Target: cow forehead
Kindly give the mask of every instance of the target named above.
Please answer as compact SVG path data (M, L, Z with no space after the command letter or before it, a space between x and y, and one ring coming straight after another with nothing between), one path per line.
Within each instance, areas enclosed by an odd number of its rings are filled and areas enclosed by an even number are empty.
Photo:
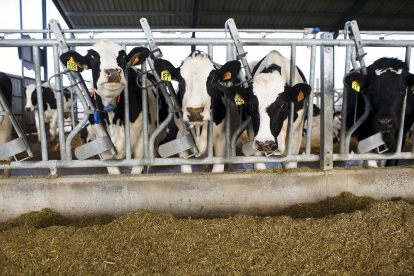
M184 60L183 64L180 68L180 72L182 77L185 78L186 82L191 79L200 80L199 78L205 76L206 80L209 75L209 74L214 68L213 64L210 59L206 56L203 56L199 55L195 57L191 56Z
M113 42L109 40L103 40L93 45L92 48L95 51L99 54L101 59L116 59L118 56L120 51L123 50L122 46Z
M285 88L286 80L281 76L279 72L276 71L272 73L264 73L258 74L254 77L253 86L253 94L257 97L259 104L259 108L264 109L271 105L274 101L275 102L280 93L283 93Z

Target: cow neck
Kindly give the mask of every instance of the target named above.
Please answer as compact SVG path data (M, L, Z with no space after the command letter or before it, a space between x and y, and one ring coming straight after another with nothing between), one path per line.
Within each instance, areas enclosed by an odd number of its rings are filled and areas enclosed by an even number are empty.
M96 109L101 112L106 112L105 109L106 108L111 104L113 105L113 109L111 110L114 110L117 106L120 100L121 94L119 94L116 100L106 101L106 99L105 98L101 96L101 100L103 105L102 111L100 108L96 99L96 93L94 85L93 86L93 98L94 96L95 105Z

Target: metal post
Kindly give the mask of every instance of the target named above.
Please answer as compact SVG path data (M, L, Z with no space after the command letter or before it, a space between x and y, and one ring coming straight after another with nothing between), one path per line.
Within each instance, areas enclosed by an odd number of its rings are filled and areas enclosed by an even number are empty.
M344 154L349 152L346 152L345 144L346 136L346 129L348 102L348 96L347 89L344 85L343 88L343 92L341 118L342 124L341 122L340 139L340 148L339 150L340 154ZM347 46L346 48L345 65L345 75L349 73L350 71L350 60L353 46Z
M60 152L61 160L66 160L65 134L64 125L64 115L63 100L62 93L64 93L62 89L61 80L60 76L58 76L55 80L56 94L57 108L58 122L59 134L59 138ZM60 73L59 54L58 46L53 46L54 67L54 71L56 75Z
M225 124L226 122L225 129L225 137L226 153L226 157L230 157L230 149L231 121L231 103L230 99L226 97L226 115ZM233 60L232 59L233 56L232 51L232 46L230 43L227 47L227 61Z
M39 123L40 129L41 143L42 161L48 161L47 144L46 135L45 131L44 112L43 102L42 85L41 81L40 58L40 51L38 47L34 46L33 47L33 52L35 68L35 74L36 86L38 105L38 109Z
M149 147L148 143L149 139L148 132L148 93L147 89L143 88L142 91L142 111L143 117L142 115L143 125L143 140L144 154L144 158L148 158L148 153ZM147 81L147 75L146 73L141 75L141 85L142 87L146 87ZM147 71L146 62L145 62L141 64L141 69L142 73Z
M313 107L313 101L315 86L315 76L316 54L316 46L311 46L311 52L310 73L310 78L309 83L312 88L308 101L308 113L307 128L306 149L306 155L309 155L311 152L311 137L312 129Z
M320 168L324 170L333 170L333 131L332 133L333 124L332 120L333 116L333 46L321 46L321 116L321 135L320 139L321 143L320 148ZM325 33L320 37L323 39L333 39L333 35L330 33Z
M213 157L213 109L211 109L210 119L208 123L208 149L207 147L208 153L208 157ZM214 45L210 44L208 46L208 53L212 61L213 61L213 46Z
M285 155L290 156L292 153L293 135L293 131L294 111L294 103L290 101L289 105L289 109L288 128L288 137L287 154ZM296 46L293 45L291 48L290 72L290 84L288 84L292 87L295 83L296 59Z
M130 123L130 119L129 115L130 113L129 106L130 108L129 95L129 67L125 67L124 75L126 83L124 90L124 121L125 141L125 158L127 159L131 159L131 144Z

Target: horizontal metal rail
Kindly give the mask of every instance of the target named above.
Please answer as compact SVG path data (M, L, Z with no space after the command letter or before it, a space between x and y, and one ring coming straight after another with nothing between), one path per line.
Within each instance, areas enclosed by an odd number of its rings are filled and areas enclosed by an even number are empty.
M306 39L258 38L245 38L243 41L244 46L327 46L352 46L356 43L350 40L334 40L312 39ZM233 43L233 39L223 38L159 38L156 43L159 45L177 46L196 45L204 45L225 46ZM22 39L4 39L0 41L0 47L20 47L27 46L50 47L55 45L59 45L58 41L51 39L40 39L36 40ZM414 40L362 40L363 47L408 47L414 45ZM118 38L107 38L118 44L127 46L142 45L147 45L147 39ZM100 41L105 38L101 38L99 39L67 39L66 42L68 46L90 46Z

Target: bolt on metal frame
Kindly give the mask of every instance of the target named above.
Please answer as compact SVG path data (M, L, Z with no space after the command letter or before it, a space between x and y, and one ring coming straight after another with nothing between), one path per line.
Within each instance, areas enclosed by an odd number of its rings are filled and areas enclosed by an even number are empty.
M96 167L121 166L159 166L217 164L221 163L228 164L284 162L320 162L320 168L324 170L332 169L334 161L377 159L414 159L414 146L411 152L402 152L379 154L357 154L345 152L344 143L341 142L341 149L339 154L333 154L332 139L332 131L333 63L333 47L347 47L346 59L349 59L356 43L350 39L336 40L326 33L321 39L243 38L243 46L291 46L291 68L295 66L296 46L309 46L311 50L311 63L309 83L314 89L316 54L316 47L321 47L321 77L323 84L321 88L322 104L322 112L321 151L319 155L311 154L311 119L308 122L308 130L304 154L280 156L235 156L234 150L231 145L240 133L230 133L227 127L226 148L227 155L223 157L213 157L212 138L208 146L208 154L206 158L156 158L149 153L141 159L131 159L130 152L124 160L72 160L70 150L73 137L79 132L86 122L93 104L84 82L80 81L82 89L77 86L73 86L86 110L84 119L75 127L61 147L61 160L48 160L44 124L41 128L42 154L42 161L11 162L10 164L1 164L0 169L48 168L53 174L59 168ZM11 47L28 46L33 47L35 58L37 92L41 90L39 47L53 47L55 60L59 55L59 48L62 42L55 39L37 39L33 40L17 39L0 39L0 47ZM208 46L210 56L213 56L213 46L228 46L229 59L233 59L234 40L227 38L158 38L156 43L160 46L165 45L203 45ZM406 47L406 61L410 62L411 48L414 44L414 40L361 40L363 47ZM148 45L147 39L114 38L110 40L124 46ZM66 46L90 46L102 39L65 39ZM59 117L59 129L62 125L63 107L58 99ZM41 93L37 93L39 105L39 111L43 109ZM60 73L59 63L55 61L55 75ZM105 32L105 30L80 30L84 33L93 32ZM0 33L19 32L19 30L0 30ZM79 30L61 30L61 33L79 32ZM307 108L308 118L312 117L312 108ZM342 124L341 139L346 134L344 130L345 124ZM64 132L59 132L61 141L65 141ZM71 80L72 85L79 81L79 76ZM344 93L344 107L347 103L346 93ZM311 107L313 90L308 102ZM145 72L147 66L143 64L141 71ZM149 152L153 143L149 141L148 146ZM349 61L345 70L349 73ZM161 131L162 123L155 131ZM40 112L41 121L44 121L42 112ZM291 138L287 146L291 149ZM57 79L57 87L62 86ZM403 139L399 134L399 142ZM268 32L278 32L276 29ZM289 138L293 134L289 131ZM126 115L129 109L125 109ZM290 120L293 114L289 114ZM209 138L213 133L209 132ZM388 32L378 32L383 34ZM226 114L230 114L228 109Z

